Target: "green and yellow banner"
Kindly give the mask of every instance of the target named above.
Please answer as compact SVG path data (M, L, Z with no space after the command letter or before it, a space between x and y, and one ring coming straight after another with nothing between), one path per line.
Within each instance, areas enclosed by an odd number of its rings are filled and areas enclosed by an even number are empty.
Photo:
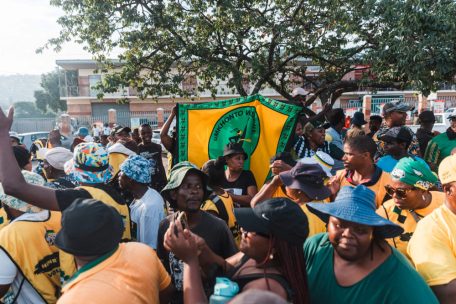
M214 159L223 154L224 147L231 142L241 142L245 151L249 156L243 168L250 169L254 174L259 188L269 175L269 159L277 153L283 152L290 137L293 133L295 123L301 108L297 106L288 104L258 95L248 96L244 97L221 101L209 102L198 104L179 104L177 117L178 143L178 160L183 161L187 160L200 167L209 159Z

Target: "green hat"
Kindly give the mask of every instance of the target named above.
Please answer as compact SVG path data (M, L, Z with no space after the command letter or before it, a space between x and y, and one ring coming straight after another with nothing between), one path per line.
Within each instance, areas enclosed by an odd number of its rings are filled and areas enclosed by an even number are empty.
M391 173L392 178L394 179L423 190L428 190L432 187L438 182L438 178L436 174L432 172L428 166L424 161L415 159L410 157L406 157L399 160Z
M164 198L171 204L171 207L176 208L176 202L171 197L170 192L175 189L179 188L188 172L191 171L200 175L203 181L204 192L205 192L203 200L204 201L206 197L210 194L211 190L207 186L208 182L208 178L206 174L205 174L197 167L189 161L184 161L177 164L172 168L168 182L166 186L162 189L161 193Z

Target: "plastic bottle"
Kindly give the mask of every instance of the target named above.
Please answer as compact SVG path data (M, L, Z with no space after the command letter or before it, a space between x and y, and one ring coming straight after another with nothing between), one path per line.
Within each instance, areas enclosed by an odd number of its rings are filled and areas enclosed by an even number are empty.
M239 291L239 287L237 283L233 282L227 278L223 277L217 277L216 279L216 283L214 287L214 291L213 295L210 296L210 300L209 303L212 304L224 304L229 302Z

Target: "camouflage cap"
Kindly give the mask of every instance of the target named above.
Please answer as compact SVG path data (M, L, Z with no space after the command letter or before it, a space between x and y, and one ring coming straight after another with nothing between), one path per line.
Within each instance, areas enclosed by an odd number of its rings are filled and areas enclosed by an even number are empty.
M176 202L171 198L170 193L173 190L179 188L183 181L189 171L191 171L200 175L203 181L204 193L205 191L204 198L205 198L210 194L211 190L208 188L207 183L208 178L206 174L205 174L196 166L192 163L188 161L184 161L177 164L172 168L168 182L166 186L162 189L161 193L164 198L174 206Z

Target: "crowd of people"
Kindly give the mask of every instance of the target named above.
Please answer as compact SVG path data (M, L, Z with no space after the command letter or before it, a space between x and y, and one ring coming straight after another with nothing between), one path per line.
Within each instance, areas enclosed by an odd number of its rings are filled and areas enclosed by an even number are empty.
M406 126L406 114L411 108L401 100L384 104L381 115L366 117L358 111L349 120L343 110L326 108L318 115L300 117L286 151L271 156L269 179L263 183L244 165L249 156L242 147L242 142L228 143L219 158L209 160L200 168L188 161L178 162L176 156L177 131L170 128L177 113L174 109L161 131L162 146L152 142L152 126L145 124L134 130L123 126L79 128L72 144L67 148L62 145L58 131L51 131L39 166L32 166L31 153L10 130L13 120L13 111L0 114L0 303L7 303L309 303L452 303L456 295L456 157L456 116L449 116L450 126L442 135L432 131L435 118L432 111L423 111L419 116L420 127L416 133ZM162 160L165 151L169 154L168 166Z

